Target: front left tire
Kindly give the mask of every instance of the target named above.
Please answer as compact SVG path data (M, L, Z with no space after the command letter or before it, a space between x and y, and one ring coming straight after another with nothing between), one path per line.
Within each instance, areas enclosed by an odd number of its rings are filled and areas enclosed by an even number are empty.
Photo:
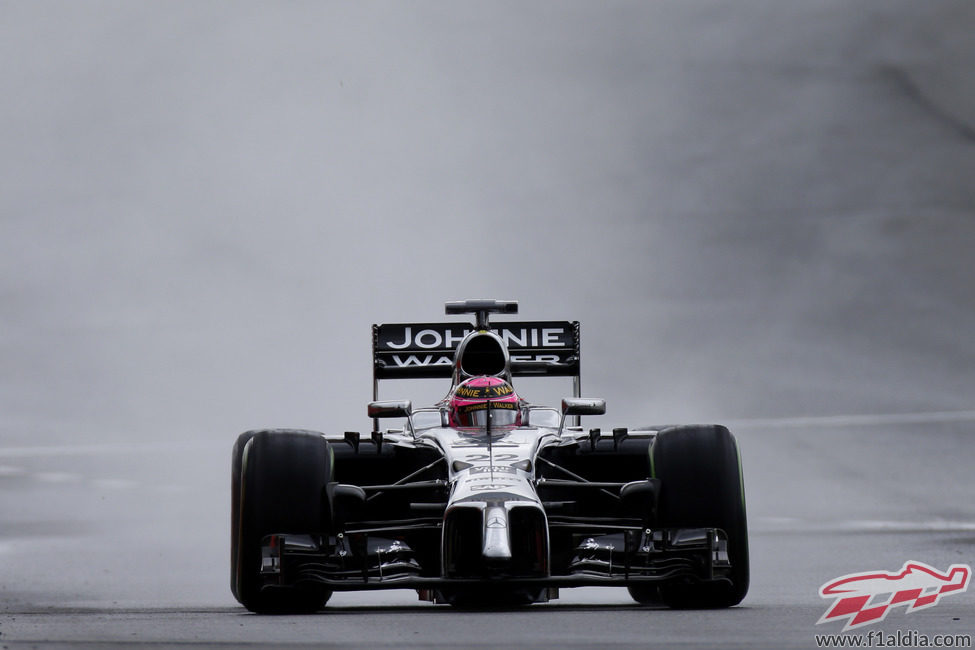
M719 528L725 532L731 569L725 581L702 582L680 579L659 584L659 598L665 604L674 608L719 608L737 605L747 593L750 574L745 499L739 449L735 438L725 427L718 425L689 425L667 428L657 435L650 449L653 476L661 481L657 513L657 525L663 528ZM640 588L633 597L640 602L647 602L651 596L650 590Z

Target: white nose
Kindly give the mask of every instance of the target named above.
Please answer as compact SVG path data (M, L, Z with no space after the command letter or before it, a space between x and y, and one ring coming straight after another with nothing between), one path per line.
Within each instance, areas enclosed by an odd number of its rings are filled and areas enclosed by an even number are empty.
M486 558L497 559L510 559L512 555L509 534L507 510L503 507L487 507L484 520L485 530L483 538L482 556Z

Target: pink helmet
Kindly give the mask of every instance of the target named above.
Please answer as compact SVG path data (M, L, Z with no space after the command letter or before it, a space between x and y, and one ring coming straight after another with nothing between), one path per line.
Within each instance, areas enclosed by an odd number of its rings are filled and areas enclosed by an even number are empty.
M469 379L458 385L450 399L449 407L450 425L456 427L486 427L489 414L492 426L518 426L521 420L520 400L509 383L497 377L482 376Z

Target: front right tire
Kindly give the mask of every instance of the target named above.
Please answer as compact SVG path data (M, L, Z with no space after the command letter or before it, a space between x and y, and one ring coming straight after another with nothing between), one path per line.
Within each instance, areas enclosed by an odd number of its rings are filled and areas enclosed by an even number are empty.
M327 531L331 525L331 513L325 489L331 478L333 459L327 442L320 433L298 430L265 430L246 432L240 435L234 447L232 466L232 497L231 588L236 599L249 610L259 613L303 613L319 610L331 595L330 591L312 583L281 587L265 587L261 567L261 549L264 536L271 534L312 534Z

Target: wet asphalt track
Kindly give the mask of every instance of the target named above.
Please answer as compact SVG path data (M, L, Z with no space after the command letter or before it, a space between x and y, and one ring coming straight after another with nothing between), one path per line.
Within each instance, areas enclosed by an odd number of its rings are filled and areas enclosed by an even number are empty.
M975 350L975 81L975 7L969 2L673 3L599 6L541 4L459 8L442 5L141 5L5 4L0 30L6 100L0 101L0 368L0 644L10 647L290 644L378 647L528 646L814 647L824 607L817 588L842 573L897 569L909 559L937 566L975 562L972 456ZM608 398L607 425L718 420L732 425L743 449L752 539L753 587L742 606L723 612L679 612L635 607L622 590L566 590L559 601L512 612L460 612L417 602L408 592L338 595L323 615L257 618L233 604L228 587L229 449L237 431L260 425L361 428L368 392L368 327L372 322L438 319L442 300L477 296L519 298L525 317L582 320L585 393ZM975 592L910 615L895 610L877 629L975 635ZM521 389L541 402L548 388Z
M798 427L741 427L752 530L753 588L742 606L725 611L687 612L638 607L619 589L564 590L560 600L526 609L468 612L420 603L410 591L336 595L323 613L312 616L259 617L231 604L225 585L225 515L212 516L224 503L223 477L201 478L209 461L217 463L225 450L202 447L193 450L199 464L184 464L188 476L203 483L206 492L194 503L188 490L172 487L153 465L160 459L175 464L182 454L129 452L85 463L85 470L60 469L52 459L25 455L3 461L25 471L18 477L5 477L4 512L16 511L18 499L35 505L33 529L23 526L5 539L2 559L8 576L3 589L6 610L0 622L3 641L43 641L54 647L79 641L113 644L189 645L300 644L339 647L495 647L502 644L530 647L813 647L816 633L838 632L840 625L814 625L828 604L817 596L819 585L842 574L874 569L893 571L912 558L941 568L971 561L975 529L968 502L971 486L970 470L959 454L973 433L973 422L928 423L922 439L912 426ZM915 630L928 634L970 634L975 626L971 593L944 599L937 607L908 615L895 609L878 630ZM938 468L936 476L918 475L918 467ZM145 502L155 503L158 512L139 512Z

